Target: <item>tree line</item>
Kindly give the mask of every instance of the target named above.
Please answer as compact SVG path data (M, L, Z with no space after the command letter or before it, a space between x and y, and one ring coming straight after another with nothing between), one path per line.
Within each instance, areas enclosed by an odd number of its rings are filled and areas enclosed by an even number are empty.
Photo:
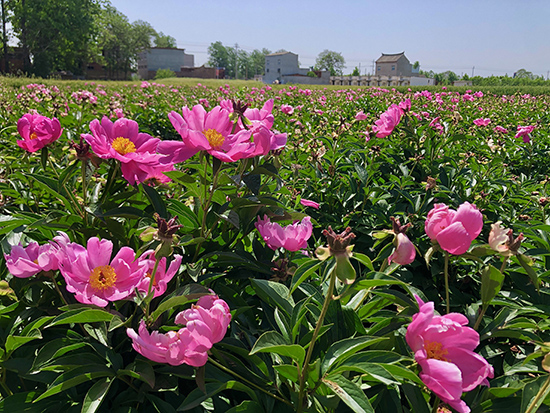
M157 31L147 22L140 20L131 23L126 16L111 5L108 0L0 0L2 25L2 51L4 63L0 70L4 72L10 72L9 51L8 40L9 36L15 37L20 48L23 62L23 73L46 77L57 72L66 71L78 76L84 74L90 61L103 65L109 78L127 78L131 72L135 70L139 53L153 46L176 48L176 38Z

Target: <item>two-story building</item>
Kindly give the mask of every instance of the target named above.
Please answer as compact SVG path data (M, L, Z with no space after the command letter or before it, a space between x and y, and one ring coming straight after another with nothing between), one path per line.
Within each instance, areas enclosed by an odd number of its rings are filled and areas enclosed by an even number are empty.
M173 48L166 48L154 47L140 53L138 61L138 73L141 79L150 79L154 78L157 70L162 69L169 69L176 73L180 72L183 67L187 68L194 67L194 55L186 54L185 49Z
M375 71L374 75L379 76L413 76L413 69L411 64L403 52L395 54L386 54L382 53L382 55L375 63Z
M329 84L330 80L330 73L327 71L315 71L311 68L300 68L297 54L290 52L277 52L265 56L265 65L264 74L262 78L263 82L270 84L273 83L288 83L311 84Z

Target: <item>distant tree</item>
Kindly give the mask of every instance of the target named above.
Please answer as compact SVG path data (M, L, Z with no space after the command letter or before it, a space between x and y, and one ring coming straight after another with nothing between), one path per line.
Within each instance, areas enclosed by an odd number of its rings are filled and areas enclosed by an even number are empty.
M153 27L147 22L141 20L137 20L131 24L130 33L130 37L131 45L134 49L135 55L135 59L139 53L150 48L154 39L157 37L157 33Z
M345 67L345 59L340 53L332 51L326 49L318 55L315 66L316 70L328 70L332 76L337 75L342 75Z
M359 67L355 67L352 73L352 76L360 76L360 72L358 68Z
M162 32L158 32L154 38L154 43L156 47L169 48L177 48L177 42L175 38L169 35L166 35Z
M265 69L265 56L271 53L268 49L264 48L261 50L256 49L250 53L249 58L250 61L251 75L256 75L263 74Z
M154 78L157 79L171 78L176 77L176 73L173 71L169 69L158 69L156 73Z
M289 52L285 49L279 49L274 52L276 53L285 53Z
M527 71L528 70L522 68L515 72L514 77L518 79L528 79L532 80L535 79L535 75L532 74L534 73Z
M233 64L233 70L230 66L229 59L229 54L228 49L219 41L214 42L210 44L211 45L207 48L209 57L207 62L209 66L214 67L221 67L225 69L226 76L231 77L231 70L234 74L234 61Z
M420 67L420 65L419 61L415 61L412 66L412 68L417 69L421 68Z
M100 12L100 0L12 0L8 2L13 13L11 20L14 33L17 37L24 52L24 62L25 70L44 77L56 70L66 70L78 74L83 73L93 38L94 22L95 16Z

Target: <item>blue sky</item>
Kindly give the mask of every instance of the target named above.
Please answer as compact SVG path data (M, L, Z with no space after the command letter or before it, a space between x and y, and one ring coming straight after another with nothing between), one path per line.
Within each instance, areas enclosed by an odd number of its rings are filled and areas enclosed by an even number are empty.
M346 61L346 73L351 73L354 67L360 65L362 73L371 71L373 62L383 53L398 53L404 51L410 62L419 61L423 70L445 71L452 70L460 75L464 73L485 76L511 74L521 68L546 77L550 69L550 0L394 0L390 1L352 0L329 1L325 0L278 0L269 2L261 0L111 0L111 4L128 17L130 21L145 20L157 30L176 38L179 47L194 55L197 67L208 59L207 48L212 42L220 41L227 46L237 45L247 51L266 47L272 51L283 49L297 53L302 67L314 65L316 56L325 49L341 52Z

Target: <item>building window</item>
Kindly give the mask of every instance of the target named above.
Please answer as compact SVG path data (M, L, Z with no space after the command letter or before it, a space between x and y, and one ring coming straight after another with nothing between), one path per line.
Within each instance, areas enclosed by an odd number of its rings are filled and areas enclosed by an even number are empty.
M278 65L280 65L281 61L282 60L278 59Z
M266 72L269 73L269 68L268 69L267 67Z
M395 69L395 65L392 65L391 70L394 71Z
M379 71L381 71L381 67L379 65L377 69Z
M277 71L279 74L281 70L280 69L279 67L277 70Z

